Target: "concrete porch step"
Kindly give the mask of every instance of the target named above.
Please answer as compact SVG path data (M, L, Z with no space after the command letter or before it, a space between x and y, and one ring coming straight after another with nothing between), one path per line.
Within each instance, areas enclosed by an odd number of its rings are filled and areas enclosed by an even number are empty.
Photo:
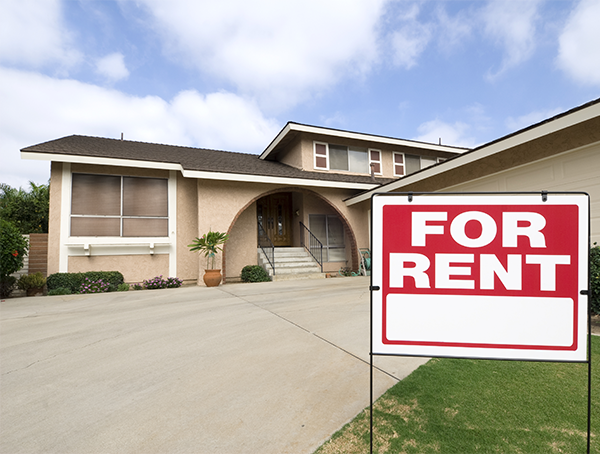
M303 248L292 248L287 247L283 248L275 248L274 252L275 270L274 275L271 266L260 248L257 249L258 257L258 264L264 268L271 277L273 281L299 279L313 279L324 278L325 274L321 272L321 268L308 252Z

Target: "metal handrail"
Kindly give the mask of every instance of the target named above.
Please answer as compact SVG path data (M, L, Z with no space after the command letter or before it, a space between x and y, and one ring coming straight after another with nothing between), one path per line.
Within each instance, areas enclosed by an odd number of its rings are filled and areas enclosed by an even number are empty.
M263 227L260 221L257 220L258 228L258 245L263 252L272 269L273 275L275 275L275 260L274 256L275 248L274 244L268 236L266 231ZM270 258L267 250L270 250L271 256Z
M305 248L317 262L321 269L321 274L323 271L323 245L313 233L300 221L300 225L301 233L300 237L301 241L301 246ZM307 232L308 234L308 246L306 243L305 238Z

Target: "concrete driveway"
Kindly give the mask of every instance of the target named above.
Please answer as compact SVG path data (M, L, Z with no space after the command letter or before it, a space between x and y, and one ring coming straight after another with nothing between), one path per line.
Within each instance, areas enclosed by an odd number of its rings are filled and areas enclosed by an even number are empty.
M319 280L227 285L216 288L193 287L96 295L77 295L10 299L0 303L0 453L310 453L369 404L369 279L360 277ZM376 357L375 390L376 397L425 361L418 358Z

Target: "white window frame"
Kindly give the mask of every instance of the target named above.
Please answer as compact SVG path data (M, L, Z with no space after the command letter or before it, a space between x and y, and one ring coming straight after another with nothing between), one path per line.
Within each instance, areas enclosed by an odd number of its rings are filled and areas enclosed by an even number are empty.
M406 175L406 161L405 154L402 152L393 152L393 175L398 177L402 177ZM403 163L402 162L403 173L399 175L396 171L396 165L400 165L401 164L396 164L395 156L397 155L401 155Z
M330 170L329 165L330 160L329 157L329 144L324 142L313 141L313 168L316 170ZM317 145L321 145L325 146L326 155L317 155L316 151ZM327 166L323 167L317 165L317 157L325 158L326 160L326 165Z
M371 164L375 163L380 165L379 166L380 171L378 172L374 172L375 175L382 175L383 173L382 155L382 151L378 149L373 149L369 148L367 151L369 159L369 171L372 169ZM374 152L378 152L379 156L379 160L372 160L371 158L371 154L372 150Z
M139 176L135 176L119 174L104 174L85 172L73 172L71 175L71 182L75 174L99 176L104 177L116 177L120 178L120 213L117 215L102 215L80 214L72 214L72 205L69 209L70 213L69 226L69 237L74 238L83 237L87 237L86 235L80 236L75 236L71 234L71 219L76 218L98 218L119 219L119 236L105 235L93 238L144 238L154 238L165 239L169 237L170 222L169 215L169 178L159 177ZM165 180L167 183L167 216L136 216L124 214L124 178L148 178ZM167 220L167 234L163 236L157 237L139 236L127 237L123 235L124 219L160 219Z

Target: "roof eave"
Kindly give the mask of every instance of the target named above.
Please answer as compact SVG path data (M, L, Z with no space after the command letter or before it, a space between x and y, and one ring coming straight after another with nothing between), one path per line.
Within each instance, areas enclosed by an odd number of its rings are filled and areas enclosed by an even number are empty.
M376 192L389 192L398 191L409 185L488 157L519 145L562 130L600 116L600 98L559 115L553 118L531 126L464 153L430 168L424 169L416 173L350 198L345 201L347 207L366 201Z

